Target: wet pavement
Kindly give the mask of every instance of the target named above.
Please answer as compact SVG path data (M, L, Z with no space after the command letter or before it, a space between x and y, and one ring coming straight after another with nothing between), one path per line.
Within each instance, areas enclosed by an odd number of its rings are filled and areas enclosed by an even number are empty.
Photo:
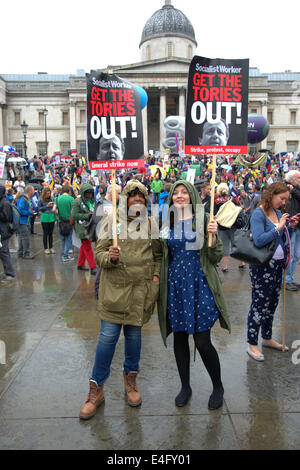
M168 348L164 347L160 336L156 314L143 329L141 371L137 379L143 402L140 408L129 408L124 397L122 371L124 340L121 335L113 361L111 375L105 386L105 404L99 408L95 417L88 421L81 421L78 417L80 409L87 396L89 379L93 363L100 325L94 295L94 277L88 272L76 271L76 261L61 263L60 242L55 238L56 255L44 255L41 235L31 237L33 252L38 254L34 260L22 260L12 255L18 278L16 282L0 286L0 345L6 344L6 364L0 364L0 449L37 449L162 450L225 450L300 449L300 362L300 338L299 305L300 292L286 292L286 342L291 350L287 353L264 349L265 361L259 364L246 354L246 326L251 294L248 268L242 271L235 260L229 260L229 273L220 273L229 309L233 333L222 330L217 323L213 330L213 342L220 356L225 393L223 408L209 412L207 404L211 389L210 380L199 357L191 365L191 383L193 394L189 404L182 408L175 407L174 400L180 388L179 380L172 349L172 337L168 337ZM275 315L273 337L281 342L283 301L282 295ZM291 347L297 339L299 352ZM300 267L295 280L300 283ZM41 227L37 224L37 231L41 233Z

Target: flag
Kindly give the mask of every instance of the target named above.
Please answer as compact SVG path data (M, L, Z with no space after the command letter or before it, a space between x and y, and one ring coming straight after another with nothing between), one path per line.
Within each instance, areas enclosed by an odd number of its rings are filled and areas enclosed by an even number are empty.
M49 169L49 174L51 182L50 181L49 188L52 189L53 189L54 185L54 180L51 172Z
M75 190L80 191L80 186L77 179L77 175L75 174L74 173L73 181L72 185L74 190L77 189Z

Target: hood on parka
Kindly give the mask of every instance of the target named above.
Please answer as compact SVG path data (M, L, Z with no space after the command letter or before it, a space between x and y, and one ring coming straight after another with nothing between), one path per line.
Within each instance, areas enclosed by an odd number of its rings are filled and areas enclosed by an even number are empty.
M143 195L145 199L146 205L147 208L148 206L149 199L148 196L148 192L145 186L141 183L137 181L129 181L126 185L122 193L122 195L128 197L128 194L135 190L137 188Z
M191 201L193 208L194 213L196 213L196 208L198 204L202 206L202 201L198 192L194 185L184 180L177 180L172 186L169 193L168 202L168 204L169 208L172 204L172 199L174 192L175 189L180 185L184 185L188 191L191 199Z
M195 215L193 223L193 228L197 233L197 239L199 243L200 249L202 248L204 242L205 222L206 217L205 214L204 207L201 200L200 196L197 190L193 184L184 180L179 180L173 184L170 190L168 201L168 205L169 209L173 204L172 198L175 190L179 185L185 186L189 193L193 210L193 214ZM171 219L168 213L166 220L166 224Z
M85 183L81 185L80 191L80 195L82 199L82 200L86 201L85 196L84 198L84 193L87 191L93 191L94 193L94 188L91 184L87 183Z

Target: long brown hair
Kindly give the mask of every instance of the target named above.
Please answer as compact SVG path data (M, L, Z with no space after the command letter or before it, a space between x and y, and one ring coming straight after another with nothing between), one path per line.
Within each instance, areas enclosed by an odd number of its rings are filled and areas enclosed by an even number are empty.
M48 187L44 187L41 193L41 198L43 202L46 202L47 200L46 196L49 191L50 193L50 199L51 197L51 189Z
M281 182L276 182L274 183L273 183L264 191L262 195L260 204L263 208L266 211L272 208L272 202L273 196L280 194L285 193L290 191L287 185Z

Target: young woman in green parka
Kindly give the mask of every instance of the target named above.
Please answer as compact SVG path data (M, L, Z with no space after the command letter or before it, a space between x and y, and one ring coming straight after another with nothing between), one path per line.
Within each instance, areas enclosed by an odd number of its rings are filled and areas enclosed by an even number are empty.
M123 365L124 386L128 404L133 407L141 405L142 399L135 380L139 371L142 338L141 333L142 326L149 321L156 305L159 289L159 279L162 253L159 238L151 239L151 233L155 228L155 222L149 220L147 211L148 201L148 193L144 185L136 181L129 181L125 187L120 199L117 215L118 247L114 246L112 236L110 216L103 217L95 254L97 263L102 269L99 291L98 309L101 322L101 329L90 381L90 391L86 402L80 412L80 419L89 419L96 413L96 409L104 400L104 384L110 374L110 367L122 328L125 336L125 357Z
M216 268L217 263L221 261L223 254L223 246L217 235L217 223L209 220L209 215L205 212L199 195L196 189L192 184L185 181L177 181L171 188L168 201L168 213L161 231L161 238L163 253L160 281L160 292L158 304L158 314L161 333L165 346L167 337L172 331L174 340L173 345L176 362L181 382L181 390L175 400L176 406L183 406L187 404L192 394L190 383L190 363L189 334L193 335L196 347L212 381L213 390L208 403L208 409L216 409L222 406L224 391L218 354L211 341L210 335L211 329L218 318L222 327L230 331L230 324L220 280ZM212 246L208 247L208 235L212 234Z

